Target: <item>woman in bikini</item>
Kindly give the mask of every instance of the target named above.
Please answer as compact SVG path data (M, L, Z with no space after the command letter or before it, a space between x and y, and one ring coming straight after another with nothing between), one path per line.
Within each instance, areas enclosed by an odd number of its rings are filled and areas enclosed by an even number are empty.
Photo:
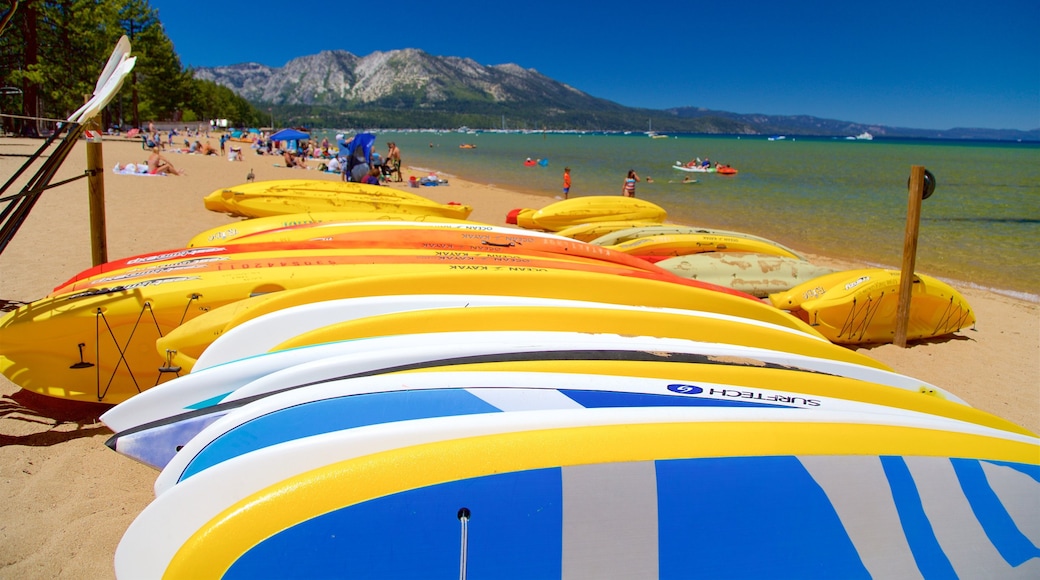
M634 170L630 170L628 173L623 186L623 195L626 197L635 197L635 192L636 182L641 181Z
M176 170L168 160L160 154L158 145L152 148L152 152L147 161L149 174L157 175L163 175L167 174L176 175L182 175L182 172Z

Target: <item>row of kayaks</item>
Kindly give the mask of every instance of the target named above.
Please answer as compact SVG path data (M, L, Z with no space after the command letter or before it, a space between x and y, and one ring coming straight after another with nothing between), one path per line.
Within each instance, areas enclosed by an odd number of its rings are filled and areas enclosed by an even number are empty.
M458 286L445 285L440 292L468 293L469 278L497 272L544 281L537 284L583 289L566 297L613 301L593 290L602 278L637 279L698 290L699 294L658 300L642 297L647 306L697 308L808 329L835 343L850 344L891 341L894 334L898 273L882 270L833 271L815 266L780 244L745 234L657 224L621 228L619 220L571 224L557 233L517 230L434 216L422 216L430 221L405 221L409 215L378 212L320 212L255 218L197 234L185 248L132 256L87 269L58 285L50 295L0 318L4 350L0 355L0 370L16 384L44 395L115 403L191 369L192 362L224 324L218 315L254 299L331 282L394 276L455 276ZM918 275L913 286L908 339L942 336L972 325L975 319L970 307L956 290L932 277ZM562 235L587 226L613 224L613 232L583 230L586 235L600 234L589 243ZM770 299L772 308L751 298L748 294Z
M551 204L538 210L528 210L529 217L525 222L523 209L514 214L517 225L535 230L548 230L565 237L581 240L651 261L659 267L685 278L710 283L769 299L773 306L793 313L834 342L844 344L891 343L896 333L900 272L876 268L839 271L810 262L790 248L772 240L740 232L665 224L666 211L645 200L606 196L594 198L577 198ZM916 273L911 288L907 337L912 340L946 335L974 325L974 314L966 299L954 287L931 276Z
M563 235L432 217L427 222L390 218L383 207L366 215L288 214L255 219L198 234L189 247L127 258L75 275L48 296L0 319L0 368L21 387L55 396L118 403L103 415L113 450L158 469L155 499L129 527L115 554L118 578L173 577L485 576L508 578L552 577L925 575L938 568L960 576L1034 574L1040 559L1022 547L1040 523L1032 502L1040 488L1036 435L1000 418L973 408L954 395L828 340L817 317L790 314L826 298L840 281L817 279L817 288L762 299L660 267L666 261L726 251L658 258L617 248L649 236L616 228L597 244ZM711 528L713 544L699 549L687 540ZM881 287L870 272L857 272L858 287ZM819 556L787 558L793 544Z

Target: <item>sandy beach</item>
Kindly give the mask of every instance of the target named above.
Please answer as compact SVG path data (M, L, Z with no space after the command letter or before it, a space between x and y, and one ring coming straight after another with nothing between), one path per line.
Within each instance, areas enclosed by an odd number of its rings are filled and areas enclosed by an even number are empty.
M97 418L108 406L69 402L28 393L0 376L0 578L113 578L113 551L130 523L153 498L152 486L158 472L119 455L103 445L111 433ZM888 345L860 349L898 371L947 389L975 406L1040 433L1040 305L973 288L959 288L976 312L977 326L947 337L911 343L909 349ZM236 219L204 209L202 197L219 188L243 183L251 170L259 180L300 178L338 180L336 175L274 166L282 159L258 156L244 145L245 161L231 163L226 157L163 153L184 176L123 175L112 172L114 164L144 163L148 155L138 140L108 137L102 146L109 260L151 251L183 247L194 234ZM28 302L45 296L54 286L92 265L86 178L46 191L16 236L0 257L0 299ZM510 209L544 207L554 199L468 182L447 174L448 186L422 188L421 194L440 203L459 202L474 207L470 220L503 226ZM5 182L43 142L2 137L0 141L0 172ZM51 182L58 182L82 175L86 165L86 145L80 142ZM812 262L841 269L863 267L834 256L809 256ZM32 172L18 180L4 195L14 195ZM405 179L414 174L405 155ZM208 140L217 147L216 134Z

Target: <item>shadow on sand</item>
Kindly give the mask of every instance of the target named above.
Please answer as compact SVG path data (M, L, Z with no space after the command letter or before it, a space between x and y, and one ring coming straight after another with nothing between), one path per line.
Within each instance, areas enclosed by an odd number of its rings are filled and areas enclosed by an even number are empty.
M99 421L99 416L112 407L112 405L68 400L44 396L22 389L9 396L0 396L0 420L5 422L16 421L38 425L39 431L23 435L0 434L0 447L11 445L40 446L49 446L84 437L111 434L111 430Z
M941 336L917 339L907 341L907 348L912 348L916 346L920 346L934 344L941 344L949 342L962 341L974 341L975 339L969 336L965 336L960 332L969 331L974 331L974 328L967 328L959 330L956 334L949 334ZM886 346L892 343L874 343L870 344L862 344L852 345L857 350L871 350L880 347Z

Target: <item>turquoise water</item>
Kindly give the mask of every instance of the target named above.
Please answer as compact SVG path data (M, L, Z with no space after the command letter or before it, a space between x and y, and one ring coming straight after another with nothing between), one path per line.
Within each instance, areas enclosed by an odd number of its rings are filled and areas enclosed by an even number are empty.
M405 165L430 169L466 180L546 195L547 201L560 194L564 166L572 168L572 196L619 195L626 172L634 168L642 178L636 195L665 207L669 221L752 233L800 250L896 268L901 265L908 202L907 183L912 165L923 165L936 176L936 193L922 204L916 271L1036 300L1040 281L1037 258L1040 247L1040 144L885 140L863 141L820 138L790 138L770 141L766 137L706 136L679 136L653 140L644 135L391 132L378 135L377 150L385 154L387 140L397 142ZM689 174L673 169L672 164L700 156L737 167L739 175ZM524 167L526 157L549 159L548 167ZM693 184L680 183L687 174L699 181ZM474 143L477 149L458 149L461 143Z

